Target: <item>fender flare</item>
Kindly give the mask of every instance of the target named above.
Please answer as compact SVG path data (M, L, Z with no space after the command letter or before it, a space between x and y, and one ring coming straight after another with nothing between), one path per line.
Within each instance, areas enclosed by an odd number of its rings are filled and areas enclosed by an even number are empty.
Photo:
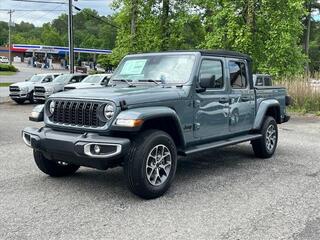
M280 104L277 100L273 99L266 99L268 100L264 100L259 104L257 113L255 119L253 127L254 130L259 130L261 127L263 123L266 113L270 107L277 107L279 110L280 112ZM280 117L280 113L279 111L279 115Z
M133 131L135 132L140 130L148 120L152 120L154 119L168 117L172 119L175 123L175 127L179 135L178 137L179 137L183 145L185 145L185 141L182 130L180 120L176 112L172 109L168 107L160 106L157 106L153 107L145 107L129 109L124 111L121 111L117 116L113 122L111 126L110 130L121 131ZM134 128L120 127L115 124L117 119L140 119L144 121L144 122L141 126Z

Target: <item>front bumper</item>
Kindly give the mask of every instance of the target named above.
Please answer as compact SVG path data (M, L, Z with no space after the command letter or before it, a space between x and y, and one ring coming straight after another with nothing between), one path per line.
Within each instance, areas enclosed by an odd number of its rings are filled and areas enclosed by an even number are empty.
M35 92L34 95L34 99L36 100L40 100L44 101L52 94L54 93L44 92L46 93L39 93Z
M101 136L95 133L87 133L83 134L79 133L62 132L53 130L45 127L39 129L31 127L27 127L22 132L22 136L24 141L28 146L41 152L47 159L55 161L61 161L77 165L95 168L103 170L116 165L120 163L122 158L129 150L130 144L130 140L125 138L120 138L105 136ZM103 150L99 153L95 153L94 148L97 145Z
M26 99L28 98L28 94L27 93L15 92L10 92L9 96L14 100L15 99Z

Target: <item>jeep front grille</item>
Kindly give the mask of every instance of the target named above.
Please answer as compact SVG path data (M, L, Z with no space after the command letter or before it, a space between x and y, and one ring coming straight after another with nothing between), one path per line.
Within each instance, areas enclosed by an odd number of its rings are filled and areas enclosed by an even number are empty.
M18 86L10 86L9 88L10 92L19 92L20 90Z
M64 124L83 127L94 127L94 128L103 126L105 123L99 120L98 115L98 109L101 104L98 103L86 102L70 101L60 100L55 102L55 107L53 115L50 118L53 123Z
M45 93L45 88L43 87L35 87L34 90L35 93Z

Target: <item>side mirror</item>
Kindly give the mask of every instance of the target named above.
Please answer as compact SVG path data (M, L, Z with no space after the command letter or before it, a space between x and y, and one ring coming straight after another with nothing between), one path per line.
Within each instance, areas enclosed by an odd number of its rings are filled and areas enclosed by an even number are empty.
M38 106L34 107L29 117L30 122L31 121L38 122L42 122L44 119L44 104L40 104L42 105L36 105Z
M215 81L215 75L209 74L200 74L199 80L199 84L202 90L203 93L206 89L211 87L213 82Z

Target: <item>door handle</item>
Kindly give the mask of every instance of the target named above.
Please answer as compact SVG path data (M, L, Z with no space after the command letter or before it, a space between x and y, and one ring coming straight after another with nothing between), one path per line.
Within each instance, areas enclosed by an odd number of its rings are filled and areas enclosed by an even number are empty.
M219 100L219 103L224 104L229 103L229 98L223 97L222 96Z

